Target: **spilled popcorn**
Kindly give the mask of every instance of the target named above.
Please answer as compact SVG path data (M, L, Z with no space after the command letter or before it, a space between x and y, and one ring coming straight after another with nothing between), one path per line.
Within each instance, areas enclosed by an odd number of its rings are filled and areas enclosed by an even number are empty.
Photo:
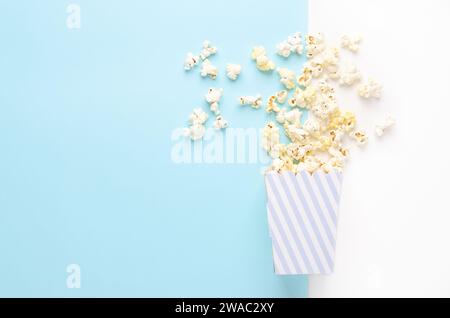
M293 70L282 67L276 68L275 62L270 59L265 48L261 46L254 47L251 52L251 57L259 71L270 72L275 70L283 89L263 99L261 94L238 97L239 105L260 109L265 100L265 111L274 118L265 125L262 131L261 145L273 160L267 171L279 172L288 171L296 173L303 171L311 173L322 171L326 173L342 170L349 155L349 147L345 144L350 142L358 146L364 146L369 140L368 134L358 126L357 119L354 113L341 108L336 96L336 87L345 86L351 87L359 83L356 89L358 95L364 99L381 98L382 86L376 79L369 77L365 82L357 66L350 62L341 63L340 48L355 52L359 52L362 36L343 36L338 46L327 46L323 33L309 34L303 39L298 31L276 46L276 54L286 59L292 54L301 55L305 53L307 60L298 74ZM205 41L199 55L188 53L184 65L185 70L190 70L201 62L201 76L215 79L218 75L217 69L207 58L217 53L217 48L211 46L210 41ZM219 109L219 103L223 94L223 88L210 88L205 97L215 118L212 126L216 129L226 129L229 123L223 118ZM196 108L189 118L189 126L185 131L185 135L193 140L200 140L205 133L205 126L208 116L203 110ZM395 119L390 115L386 115L381 121L375 124L375 134L380 137L395 124ZM237 80L242 70L242 65L228 63L226 67L226 76L233 81ZM281 142L281 132L285 134L287 142Z

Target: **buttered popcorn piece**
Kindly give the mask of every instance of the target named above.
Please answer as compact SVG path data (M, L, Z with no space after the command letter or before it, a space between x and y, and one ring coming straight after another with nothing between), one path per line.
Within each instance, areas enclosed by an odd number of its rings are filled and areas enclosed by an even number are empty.
M362 40L362 36L359 35L355 36L351 37L353 36L344 35L341 39L341 46L353 52L357 52L359 50L360 44Z
M287 58L293 53L300 55L303 53L302 37L300 32L297 32L292 35L288 37L288 39L278 44L276 48L277 48L277 54L283 57Z
M273 160L269 170L280 172L289 171L295 173L306 171L312 174L318 171L329 173L333 171L342 171L349 153L346 143L353 141L362 146L368 142L368 137L364 130L356 129L356 116L351 112L340 109L331 79L337 79L341 85L353 85L361 80L361 75L355 65L349 63L340 64L340 47L327 46L321 33L306 36L305 43L307 61L302 68L300 76L296 77L295 72L283 67L277 69L274 62L268 58L266 50L261 46L253 48L251 57L262 72L276 70L284 89L267 98L266 111L273 114L276 120L267 124L262 131L262 146ZM189 53L185 61L185 67L190 70L203 60L202 69L202 76L217 77L217 70L207 59L218 50L206 43L199 57ZM194 140L201 139L205 133L205 125L209 116L197 107L189 118L190 127L185 129L185 134ZM219 103L223 93L223 89L210 89L205 97L215 117L212 127L219 130L228 127L228 123L220 114ZM298 32L277 45L277 54L286 58L293 54L302 54L303 48L301 36ZM361 83L357 88L359 95L364 98L378 98L381 94L381 85L370 77L367 82ZM353 52L357 52L362 38L345 36L341 40L340 46ZM249 105L257 110L263 103L261 95L239 97L240 105ZM375 125L375 133L381 137L395 122L391 115ZM235 64L227 64L226 73L231 80L236 80L241 72L242 66ZM280 129L283 129L289 141L285 143L280 142ZM308 110L308 117L302 125L302 109ZM287 101L291 108L279 107ZM293 94L289 98L289 90L293 90Z
M361 75L357 68L354 64L347 62L341 70L340 72L340 76L339 83L342 85L346 85L350 86L360 81L361 77Z
M213 125L215 129L220 130L220 129L224 129L228 127L228 123L221 115L217 116L215 120Z
M364 131L360 130L358 130L351 133L351 137L357 141L358 145L364 145L366 144L368 140L368 136L367 135Z
M205 100L210 104L210 109L215 115L219 115L220 113L219 106L219 102L223 94L223 89L221 88L210 88L205 96Z
M230 63L226 65L227 77L234 81L235 80L237 79L240 74L242 70L242 66L237 64L230 64Z
M218 69L207 59L205 59L202 64L201 73L200 73L202 77L207 77L207 76L214 80L215 80L218 74Z
M396 124L396 121L394 117L390 115L386 115L384 119L380 122L375 125L375 133L380 137L382 137L384 134L386 130L387 130Z
M193 53L188 53L185 59L184 65L184 69L187 71L191 70L193 68L197 65L198 65L199 59L199 57L192 54Z
M261 146L268 152L269 152L276 146L274 145L280 144L280 138L279 129L276 125L275 123L269 122L264 128L262 133L262 137Z
M295 88L296 84L295 83L295 72L286 68L279 68L278 67L277 72L280 77L280 81L286 88L286 89L290 90L294 88Z
M286 101L288 96L288 92L286 90L282 90L278 92L277 92L276 96L278 104L279 103L280 104L284 104Z
M276 101L277 99L276 95L269 96L266 108L266 112L270 113L270 112L274 111L273 112L277 113L281 110L280 109Z
M271 71L275 69L275 63L272 61L267 57L265 48L261 46L259 46L253 48L251 56L252 59L255 60L258 70L265 72Z
M309 86L311 83L313 76L313 72L310 68L306 67L304 67L302 71L302 73L297 79L298 86L299 85L305 87Z
M373 78L369 78L367 82L368 83L361 84L358 88L358 92L359 96L360 96L367 99L372 98L379 98L381 97L382 87L380 83Z
M200 54L199 55L202 60L205 60L212 55L216 54L218 50L216 47L211 46L211 43L207 40L206 39L203 43L203 46Z
M322 52L325 48L324 37L322 33L318 33L314 34L311 34L306 37L306 53L308 58L311 58Z
M248 105L255 109L259 109L261 106L263 102L262 100L262 96L259 94L255 96L243 96L239 97L239 104L243 106Z

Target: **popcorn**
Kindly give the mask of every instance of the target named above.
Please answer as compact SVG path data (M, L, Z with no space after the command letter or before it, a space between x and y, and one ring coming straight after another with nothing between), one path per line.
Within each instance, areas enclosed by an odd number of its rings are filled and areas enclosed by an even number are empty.
M294 143L290 143L287 147L286 151L288 156L292 158L297 161L299 161L304 160L305 156L306 156L311 153L312 147L309 145L302 145L304 146Z
M338 78L338 65L340 57L340 52L338 48L334 47L325 47L322 51L311 58L305 65L304 69L309 70L311 77L317 78L321 76L325 72L328 77L334 78Z
M309 109L311 108L310 106L315 102L316 98L316 88L313 86L308 86L303 90L299 88L298 87L294 93L293 99L292 97L288 102L291 107L297 107Z
M311 83L313 76L313 70L307 67L304 67L302 71L302 74L298 77L297 81L298 85L305 87L309 86Z
M266 55L266 51L264 47L260 46L258 47L254 47L252 51L251 58L256 61L256 65L258 69L259 70L264 72L271 71L275 69L275 63L269 59Z
M228 78L229 78L234 81L234 79L235 81L240 74L242 69L242 66L237 64L227 64L226 69Z
M359 95L360 96L367 99L372 98L380 98L381 96L382 87L375 79L371 78L369 78L367 83L363 84L362 84L358 87L358 91Z
M276 70L284 88L268 98L265 111L272 114L277 121L266 124L262 132L261 141L262 146L273 160L268 169L279 172L288 171L295 173L306 171L312 174L318 171L329 173L333 171L342 171L349 153L346 143L351 140L361 146L369 142L365 130L355 129L357 123L355 114L340 108L337 100L334 86L330 83L332 79L337 79L341 85L351 86L361 80L361 74L353 63L340 64L340 48L326 45L322 33L306 36L305 46L308 59L297 78L294 71L282 67L275 69L275 63L268 58L263 46L254 47L251 56L259 70L264 72ZM216 53L217 49L213 47L206 41L199 57L189 52L185 60L185 70L193 69L202 59L201 76L216 79L218 71L207 58ZM203 138L208 115L201 108L195 108L189 118L189 127L185 129L185 135L194 140ZM215 117L212 127L218 130L228 128L228 123L220 114L219 103L223 94L223 89L211 88L205 96ZM293 54L302 55L303 49L301 34L297 32L277 45L277 54L286 58ZM374 78L370 78L358 86L358 94L363 98L380 98L382 87ZM239 97L239 103L259 110L263 102L262 95ZM343 36L340 43L342 48L357 52L362 38ZM387 116L383 120L375 125L375 133L380 137L396 122L392 116ZM241 64L227 64L226 73L231 80L236 80L242 71ZM280 127L289 141L285 143L280 142ZM302 109L308 110L308 117L302 125ZM287 101L290 107L279 107ZM293 90L293 95L289 98L289 90Z
M319 131L320 133L321 128L320 124L318 120L312 116L309 116L309 117L306 121L303 126L303 129L310 134L317 134Z
M322 164L320 160L319 160L315 157L307 157L304 161L304 169L311 174L312 174L318 170L321 166Z
M394 117L390 115L386 115L384 119L380 122L375 125L375 131L378 136L381 137L384 135L385 131L395 125L396 121Z
M367 143L368 137L367 135L364 131L360 130L359 130L352 133L351 136L353 138L357 141L358 145L364 145Z
M290 53L295 53L300 56L303 52L302 37L300 32L297 32L290 36L289 36L287 40L282 42L277 45L277 54L283 57L287 58L292 54Z
M193 53L188 53L185 59L184 65L184 69L187 71L191 70L193 68L197 65L198 65L199 59L199 57L192 54Z
M208 115L200 108L195 108L192 113L189 117L189 123L192 125L200 124L200 125L204 124L207 120L208 119Z
M206 77L207 76L214 80L215 80L218 74L218 69L207 59L205 59L202 64L201 73L200 73L202 77Z
M285 130L286 134L292 141L296 143L303 144L306 140L308 136L308 132L301 128L300 128L296 125L290 124L287 125L285 125Z
M228 123L221 115L217 116L215 120L213 125L215 129L220 130L220 129L224 129L228 127Z
M288 92L286 90L282 90L282 91L277 92L276 96L278 104L279 103L280 104L284 104L286 101L288 96Z
M311 58L322 52L325 48L324 37L322 33L318 33L314 35L308 35L306 38L306 44L307 58Z
M359 50L360 42L362 41L362 37L359 35L353 37L346 35L344 35L341 39L341 46L353 52L357 52Z
M328 129L337 130L343 130L347 132L352 131L356 124L356 117L352 112L346 111L343 113L339 110L338 110L334 112L335 113L331 117L328 124Z
M280 109L276 101L277 98L276 95L269 96L266 108L266 112L270 113L271 112L273 111L277 113L281 110Z
M292 71L286 68L278 68L277 71L280 77L280 81L286 88L286 89L290 90L294 88L295 88L295 72Z
M270 122L264 127L263 131L262 140L262 147L268 152L269 152L276 146L274 145L280 144L280 140L279 129L274 123Z
M219 102L223 94L223 90L222 88L216 89L218 88L210 88L205 96L206 101L210 104L210 110L216 115L220 115L219 104Z
M282 108L278 113L276 117L277 122L281 124L285 124L286 123L295 125L300 128L300 121L302 114L302 112L301 112L296 108L288 112L285 108Z
M240 104L244 106L245 105L249 105L253 108L255 109L259 109L261 107L262 103L262 96L259 94L255 96L241 96L239 99Z
M212 55L216 54L218 50L217 49L216 47L212 47L210 42L207 40L206 39L203 43L203 47L201 53L199 54L200 58L204 61L209 57Z
M359 81L360 81L361 77L360 73L357 69L355 65L351 63L347 63L340 73L340 79L339 81L341 85L346 85L350 86L354 84Z
M283 157L286 151L286 146L283 144L275 144L270 151L269 155L274 159L278 158Z
M183 133L185 137L191 138L193 140L197 140L202 139L206 131L206 129L204 125L208 119L208 115L200 108L195 108L191 114L190 115L188 121L190 125L188 128L185 128Z
M201 124L195 124L187 128L185 128L184 132L184 136L190 138L195 141L198 140L202 139L205 134L206 130L205 126Z

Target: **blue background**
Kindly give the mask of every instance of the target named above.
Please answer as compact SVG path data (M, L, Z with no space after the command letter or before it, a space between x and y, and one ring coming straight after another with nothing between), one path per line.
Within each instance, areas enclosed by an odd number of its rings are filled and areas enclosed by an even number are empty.
M307 1L293 0L281 1L154 1L134 0L130 1L80 0L82 28L78 30L66 28L66 1L1 1L0 8L0 148L0 296L51 296L74 297L85 296L166 297L306 297L307 279L300 277L278 277L273 274L271 246L267 225L264 184L259 164L176 164L171 161L172 130L184 126L193 107L206 107L203 97L209 87L223 87L226 91L220 108L233 127L262 127L268 116L263 112L237 106L236 97L261 93L266 96L281 88L276 74L261 74L249 57L253 45L263 44L277 63L299 70L303 60L295 56L284 62L273 54L275 45L297 30L305 33L307 24ZM210 60L222 71L217 81L200 78L199 68L186 74L181 66L187 51L199 52L203 39L210 39L220 52ZM66 288L66 266L72 263L81 265L81 289ZM224 76L226 62L236 62L245 66L241 78L232 83Z

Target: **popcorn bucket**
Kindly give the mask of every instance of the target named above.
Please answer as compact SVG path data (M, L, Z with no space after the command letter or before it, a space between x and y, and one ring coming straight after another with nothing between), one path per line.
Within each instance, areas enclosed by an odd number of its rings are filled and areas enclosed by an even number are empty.
M342 173L335 171L328 174L320 171L313 174L304 171L297 174L286 172L280 173L272 172L266 173L265 180L268 201L267 208L269 229L272 242L274 269L276 275L330 274L333 272L336 241L338 210L340 198L342 179Z

